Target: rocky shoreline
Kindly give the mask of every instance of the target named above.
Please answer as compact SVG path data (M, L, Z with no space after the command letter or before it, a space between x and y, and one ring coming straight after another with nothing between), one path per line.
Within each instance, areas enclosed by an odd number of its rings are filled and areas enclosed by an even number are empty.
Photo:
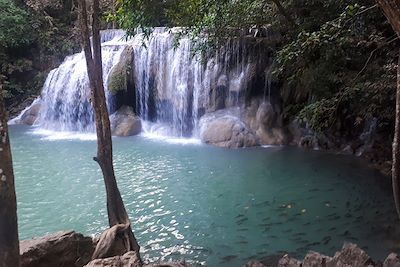
M91 256L95 248L96 240L73 231L66 231L52 234L43 237L22 241L20 243L21 267L93 267L139 267L140 263L137 256L134 252L129 252L121 256L116 256L104 259L91 260ZM287 254L279 257L270 257L274 259L259 261L253 259L242 267L400 267L400 258L397 254L392 253L382 262L376 262L364 251L356 245L351 243L345 243L340 251L336 252L334 256L330 257L316 252L310 251L303 260L296 259ZM161 262L145 264L144 267L190 267L191 265L183 261L181 262Z

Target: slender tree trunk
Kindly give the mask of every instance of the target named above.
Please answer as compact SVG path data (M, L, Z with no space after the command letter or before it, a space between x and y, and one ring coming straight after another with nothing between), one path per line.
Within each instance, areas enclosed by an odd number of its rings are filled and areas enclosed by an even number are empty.
M397 73L397 82L396 103L395 126L395 132L393 144L393 152L392 175L393 193L397 212L400 218L400 159L400 52L399 57ZM400 38L400 0L377 0L377 2L384 12L384 13L392 27Z
M82 32L82 44L85 55L92 96L91 97L94 112L97 137L97 155L94 159L99 165L102 171L106 189L108 218L110 228L120 231L116 234L123 235L125 251L136 251L138 256L140 248L131 230L130 221L123 203L117 184L114 172L113 164L112 143L109 116L107 108L103 83L102 66L99 17L100 9L98 0L93 0L92 37L92 47L90 43L89 24L85 0L79 0L80 27ZM97 251L92 257L113 256L101 251Z
M7 118L5 105L3 101L1 79L0 81L0 267L16 267L20 266L18 233L17 218L17 210L15 188L11 152L8 133Z
M397 72L397 80L396 103L395 126L395 132L393 144L393 153L392 174L392 183L396 209L400 218L400 185L399 181L400 175L400 53L399 55L398 65Z

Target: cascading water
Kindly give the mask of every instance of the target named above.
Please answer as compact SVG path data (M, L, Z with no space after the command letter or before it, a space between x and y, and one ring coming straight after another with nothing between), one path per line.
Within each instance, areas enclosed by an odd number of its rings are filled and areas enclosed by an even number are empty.
M193 43L187 38L180 39L179 45L175 45L174 29L168 31L163 28L158 28L146 39L141 33L130 39L124 38L124 31L118 30L102 31L102 47L104 84L106 89L113 69L122 60L129 62L129 72L133 80L131 88L120 89L134 91L132 100L128 101L144 122L144 132L179 137L197 136L199 119L203 114L220 109L245 105L253 86L258 88L262 96L265 82L256 80L257 74L265 72L269 65L268 53L260 56L259 51L245 38L239 38L228 41L227 45L205 60L200 60L200 56L193 56ZM60 131L94 132L93 114L90 102L90 90L88 84L84 54L82 52L68 57L58 68L51 71L47 78L40 98L42 104L39 117L34 124L42 128ZM121 102L114 100L119 96L106 93L110 112L119 108L116 103ZM128 47L132 50L132 60L126 59L127 55L122 52ZM258 75L263 79L266 75Z
M92 108L90 102L90 92L85 60L84 53L82 52L77 54L67 57L63 63L57 68L50 72L45 82L41 95L41 101L42 105L39 118L35 123L42 128L60 131L69 131L90 132L94 131ZM103 42L102 47L103 73L106 87L108 75L113 66L118 62L125 45L121 40L125 33L121 31L105 31L102 35Z

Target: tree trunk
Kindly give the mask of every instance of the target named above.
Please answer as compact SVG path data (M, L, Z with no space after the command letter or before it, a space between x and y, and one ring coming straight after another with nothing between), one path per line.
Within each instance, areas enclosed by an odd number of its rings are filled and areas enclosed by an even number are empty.
M400 185L399 181L400 175L400 53L399 56L397 71L397 81L396 102L395 125L395 132L393 144L393 153L392 174L392 184L395 203L396 208L399 218L400 216Z
M400 217L400 157L400 53L399 57L397 73L397 82L396 103L395 126L395 132L393 144L393 152L392 175L392 179L393 191L396 209L399 217ZM384 13L392 27L400 38L400 0L377 0L377 2L384 12Z
M102 171L105 184L107 200L107 210L110 229L116 229L118 235L124 240L125 252L133 250L139 255L139 246L131 230L130 221L123 203L117 184L113 167L112 143L109 116L107 108L103 83L100 32L100 24L99 17L100 9L98 0L93 0L92 37L92 47L90 41L88 18L85 0L79 0L80 27L82 32L82 45L85 55L91 91L91 99L94 111L97 137L97 155L94 159L99 165ZM101 257L112 256L109 251L100 251L101 246L110 249L110 245L100 245L93 256L94 258ZM125 227L112 227L117 225L124 225ZM109 239L104 242L112 242Z
M16 267L20 266L19 253L18 228L17 223L17 212L15 188L11 152L8 133L7 119L5 106L3 101L2 90L2 86L0 83L0 267Z

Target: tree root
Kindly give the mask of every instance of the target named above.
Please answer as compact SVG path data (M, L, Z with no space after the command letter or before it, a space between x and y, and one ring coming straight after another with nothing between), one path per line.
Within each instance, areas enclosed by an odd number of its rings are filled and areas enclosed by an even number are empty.
M130 223L125 224L118 224L104 231L101 235L98 242L95 250L92 256L92 260L95 259L99 259L122 255L131 250L129 237L128 230L130 231Z

